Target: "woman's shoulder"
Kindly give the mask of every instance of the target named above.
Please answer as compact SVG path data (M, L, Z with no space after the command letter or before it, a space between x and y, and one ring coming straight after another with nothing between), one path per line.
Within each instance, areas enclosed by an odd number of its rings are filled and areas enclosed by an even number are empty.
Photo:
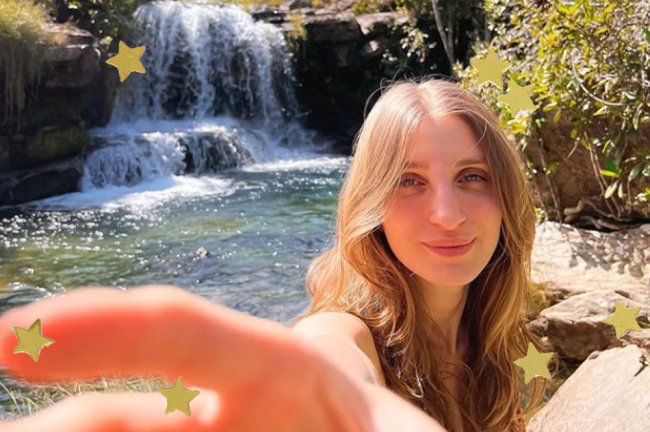
M385 379L375 342L371 331L364 321L353 313L340 311L325 311L312 314L301 319L292 325L293 330L305 335L314 336L321 334L333 334L344 337L354 343L371 361L376 371L381 384L385 387Z

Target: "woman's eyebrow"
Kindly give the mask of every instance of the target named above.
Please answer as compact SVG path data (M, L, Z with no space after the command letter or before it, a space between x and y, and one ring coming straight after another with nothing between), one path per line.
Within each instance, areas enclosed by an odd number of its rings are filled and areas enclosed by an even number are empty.
M461 160L455 164L456 167L460 166L475 165L487 165L487 161L483 159L473 159L465 159ZM417 169L420 168L427 168L427 165L425 163L408 161L406 167L407 168Z

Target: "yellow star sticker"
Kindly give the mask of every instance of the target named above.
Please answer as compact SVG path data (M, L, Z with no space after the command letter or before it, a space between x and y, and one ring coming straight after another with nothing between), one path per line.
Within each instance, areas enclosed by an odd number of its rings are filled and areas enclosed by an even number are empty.
M480 87L484 82L489 81L496 85L500 89L502 89L502 75L505 69L507 69L510 65L508 61L498 59L493 47L489 47L487 56L485 58L481 59L472 58L470 61L471 65L475 67L478 71L478 83Z
M167 407L165 413L166 414L175 410L181 411L189 417L191 415L189 406L189 402L197 396L201 392L194 390L190 390L184 387L182 380L182 377L179 377L174 387L168 388L161 388L160 391L167 399Z
M14 353L26 353L30 355L35 362L37 362L41 349L54 343L53 340L43 336L41 332L41 323L39 318L27 329L14 327L14 331L19 340L14 350Z
M515 361L514 363L524 369L525 373L525 383L527 384L536 375L549 379L551 378L547 365L549 359L553 356L554 352L544 353L540 353L531 342L529 342L526 356Z
M509 93L499 96L497 99L501 102L509 104L511 113L515 116L520 112L526 110L534 110L535 106L530 97L532 91L534 86L533 84L526 86L520 86L510 79L508 87L509 87Z
M615 312L606 319L602 321L611 325L615 328L617 340L628 330L642 330L636 320L636 317L640 310L640 307L636 307L626 308L623 304L618 301L615 301Z
M110 64L118 69L120 80L122 82L133 72L146 73L146 71L140 60L141 57L145 49L144 45L139 47L131 48L127 46L124 42L120 41L119 43L118 54L107 60L106 63Z

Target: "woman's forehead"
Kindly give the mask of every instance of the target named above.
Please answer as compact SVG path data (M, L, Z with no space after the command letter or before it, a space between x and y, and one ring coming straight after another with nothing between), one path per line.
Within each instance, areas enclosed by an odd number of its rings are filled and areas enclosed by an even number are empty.
M438 161L455 166L489 164L482 146L471 131L462 133L457 133L447 134L444 130L442 133L433 131L430 129L425 128L416 132L407 143L406 159L405 162L408 167L415 168L424 168L433 162Z

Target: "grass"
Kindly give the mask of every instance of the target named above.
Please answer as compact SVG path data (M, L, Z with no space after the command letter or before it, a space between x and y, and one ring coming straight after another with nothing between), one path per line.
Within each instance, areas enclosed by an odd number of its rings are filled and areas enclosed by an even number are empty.
M165 386L170 386L168 382L157 378L147 377L119 378L109 378L105 377L96 380L79 383L60 383L48 385L42 385L30 384L28 388L22 386L9 389L0 382L0 392L6 392L14 403L7 409L10 419L17 419L31 415L48 407L65 398L89 392L113 393L118 392L154 392Z
M4 75L4 110L6 118L15 112L20 113L25 106L26 97L25 88L38 75L43 55L43 44L46 38L45 25L49 20L44 6L36 4L29 0L0 0L0 44L3 48L0 52L0 74Z

